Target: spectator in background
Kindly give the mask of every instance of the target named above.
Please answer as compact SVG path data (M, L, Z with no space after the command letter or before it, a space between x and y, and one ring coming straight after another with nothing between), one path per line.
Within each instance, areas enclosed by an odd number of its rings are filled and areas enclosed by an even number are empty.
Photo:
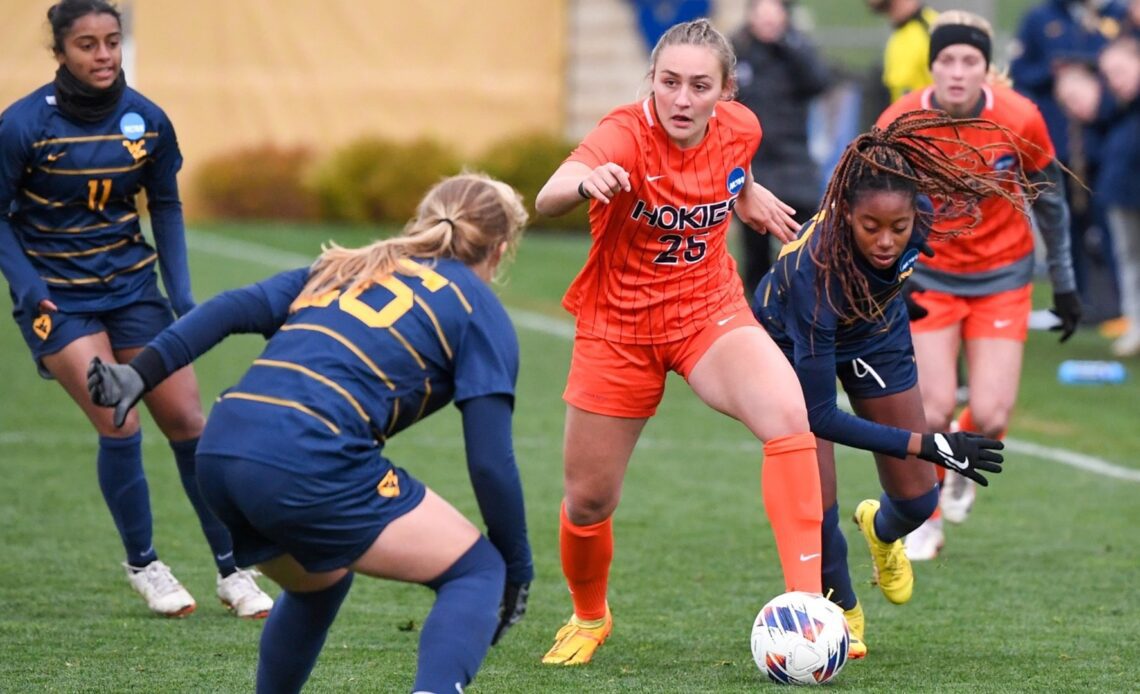
M808 112L811 101L828 87L830 78L828 69L808 37L790 24L789 10L793 3L788 0L749 0L746 24L731 39L737 56L738 101L754 112L760 121L765 135L752 161L753 174L758 182L796 210L795 220L802 225L815 213L820 193L820 173L808 150ZM736 225L742 231L745 292L749 297L772 263L770 237Z
M884 50L882 81L889 94L889 101L893 103L906 93L923 88L932 82L928 61L930 28L939 13L918 0L866 0L868 7L875 12L886 16L894 28Z
M675 24L706 17L710 14L710 0L629 0L635 12L639 28L647 51L651 51L665 32Z
M1043 115L1059 161L1068 167L1083 181L1095 182L1100 161L1101 135L1097 128L1087 126L1065 114L1057 98L1057 85L1069 79L1082 79L1080 72L1092 70L1101 49L1120 32L1125 7L1119 0L1044 0L1025 14L1010 50L1010 75L1017 90L1035 103ZM1090 282L1088 262L1086 232L1097 225L1103 226L1096 199L1079 185L1068 185L1066 193L1071 213L1070 228L1071 244L1078 289L1086 303L1093 304L1089 289ZM1091 315L1103 314L1107 318L1117 314L1115 305L1091 311ZM1105 238L1101 245L1108 252L1111 246ZM1104 261L1111 263L1110 254Z
M1106 207L1108 228L1117 257L1116 265L1122 315L1128 325L1112 345L1113 354L1120 357L1140 355L1140 179L1136 175L1140 170L1140 101L1136 98L1140 90L1140 40L1132 33L1113 40L1101 53L1098 61L1103 82L1091 74L1077 73L1059 85L1057 97L1065 112L1080 121L1103 123L1105 131L1104 151L1113 154L1104 158L1094 185L1100 200ZM1140 0L1132 5L1140 10Z

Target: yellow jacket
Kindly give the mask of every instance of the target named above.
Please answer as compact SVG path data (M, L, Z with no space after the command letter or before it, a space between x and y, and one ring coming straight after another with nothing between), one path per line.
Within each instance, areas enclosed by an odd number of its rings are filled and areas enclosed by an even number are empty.
M930 27L939 14L933 8L923 6L917 13L900 25L896 27L887 42L884 54L883 82L889 91L892 103L908 92L918 90L932 83L932 79L929 70L929 53Z

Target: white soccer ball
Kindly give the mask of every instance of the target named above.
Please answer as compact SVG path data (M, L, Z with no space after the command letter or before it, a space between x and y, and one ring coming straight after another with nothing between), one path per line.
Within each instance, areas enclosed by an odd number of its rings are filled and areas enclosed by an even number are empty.
M834 678L847 662L850 637L848 626L841 609L829 600L817 594L802 592L789 592L775 597L762 608L754 621L751 634L751 650L757 666L773 681L784 684L811 685L823 684Z

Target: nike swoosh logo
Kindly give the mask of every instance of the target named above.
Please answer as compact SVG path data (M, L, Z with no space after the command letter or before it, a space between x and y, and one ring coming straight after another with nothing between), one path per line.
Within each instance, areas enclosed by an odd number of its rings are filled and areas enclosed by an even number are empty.
M719 326L723 326L735 318L735 314L733 315L728 317L721 320L717 321L717 325Z
M46 158L49 163L54 162L66 155L66 152L62 152L58 153L50 153L46 155Z
M938 454L944 461L957 470L965 470L969 468L969 463L968 459L958 459L954 456L951 447L942 434L935 434L935 441L938 448Z
M1012 324L1013 320L995 320L993 324L995 328L1000 329L1006 328Z
M216 561L225 561L233 557L233 552L231 551L221 555L216 555Z
M821 557L821 553L803 554L802 552L800 555L800 561L809 561L813 559Z
M646 179L648 182L652 182L661 179L665 177L665 175L658 175L654 176L647 176Z

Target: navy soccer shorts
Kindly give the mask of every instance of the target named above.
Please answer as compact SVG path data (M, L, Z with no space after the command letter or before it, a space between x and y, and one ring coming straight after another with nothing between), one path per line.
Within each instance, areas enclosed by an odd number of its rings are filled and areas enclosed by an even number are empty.
M364 554L388 524L415 508L425 497L425 485L380 455L362 471L355 466L329 464L329 473L297 472L247 459L200 453L197 458L197 477L205 500L232 535L237 566L248 567L284 554L292 555L308 572L320 572L347 567Z
M113 350L143 347L175 320L168 300L155 288L153 292L125 306L108 311L89 313L65 311L38 315L29 315L18 309L14 311L13 315L30 350L42 377L52 378L42 364L43 357L56 353L79 338L102 332L106 332Z
M859 356L836 360L837 374L846 393L853 398L870 398L881 397L905 391L913 387L917 382L917 371L913 349L909 344L905 349L893 350L876 350L868 351Z

